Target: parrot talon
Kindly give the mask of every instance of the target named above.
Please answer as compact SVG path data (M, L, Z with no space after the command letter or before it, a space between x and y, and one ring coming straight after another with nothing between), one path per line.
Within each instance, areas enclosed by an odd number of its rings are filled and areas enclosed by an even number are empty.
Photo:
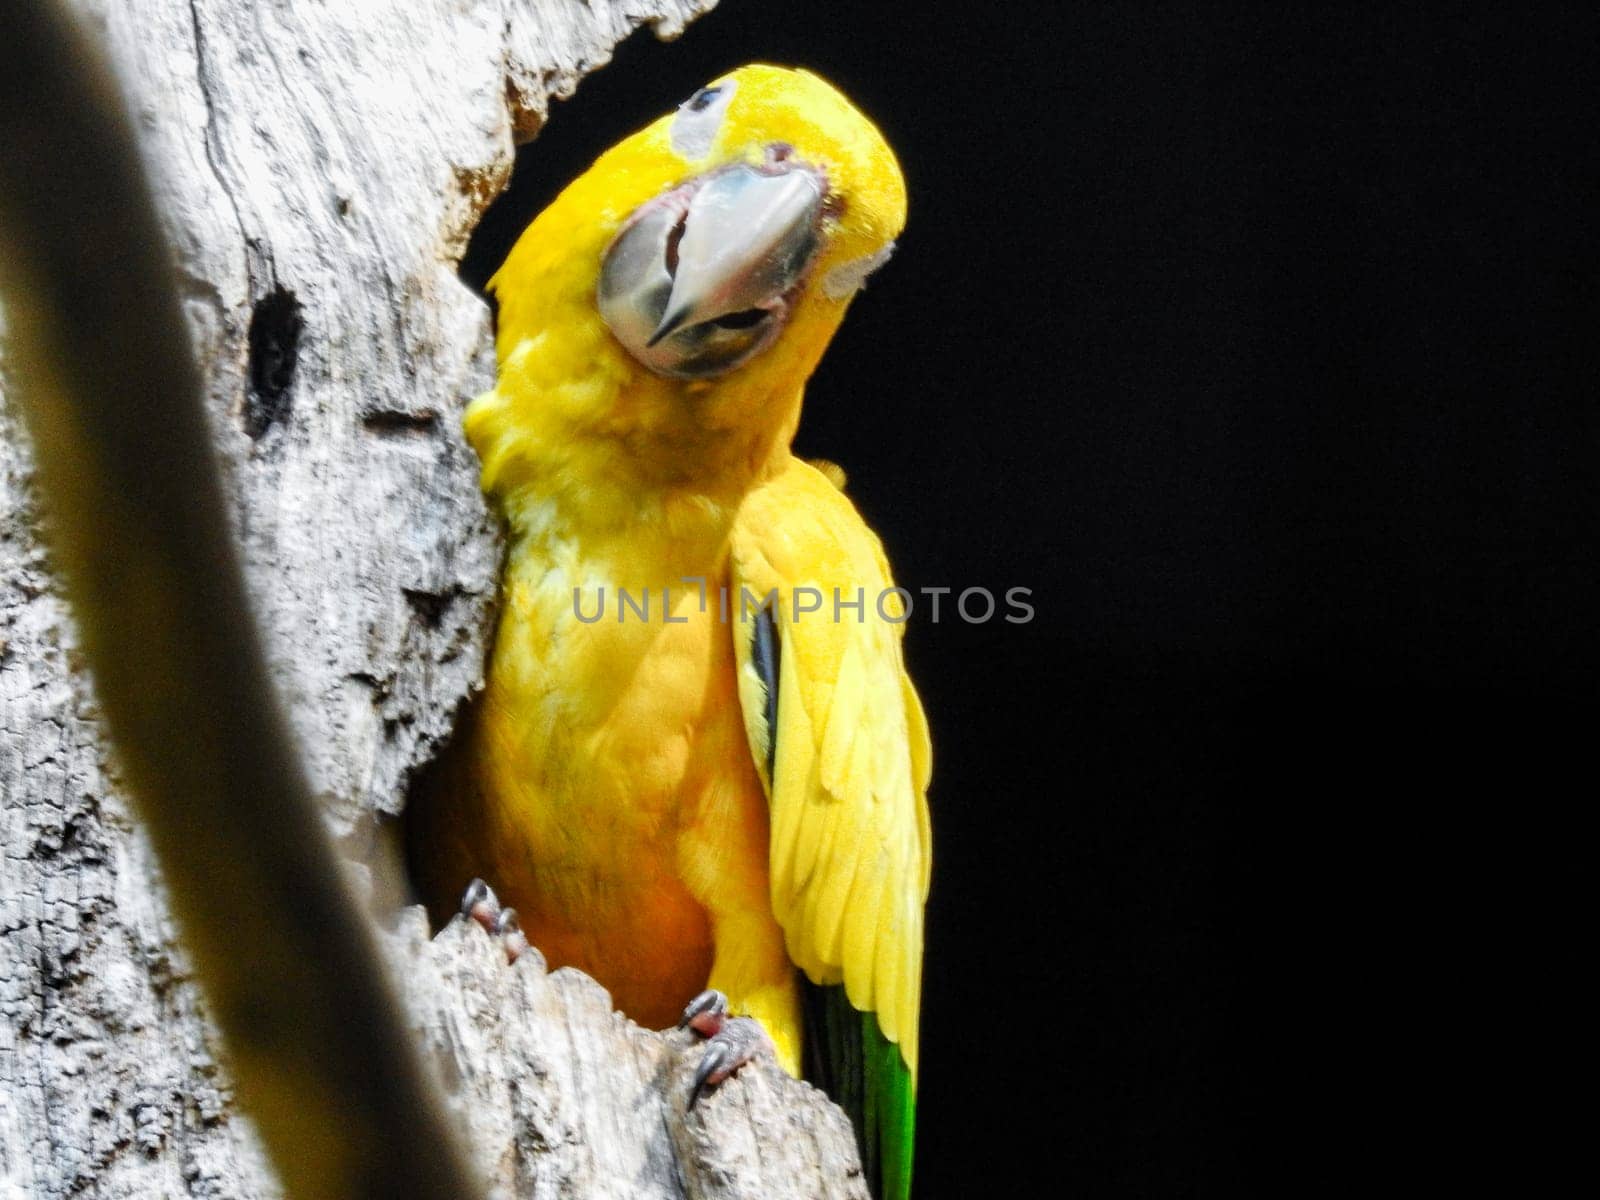
M508 962L514 964L529 947L527 939L521 930L519 918L514 907L505 907L497 916L490 932L502 939Z
M722 1018L720 1029L708 1039L705 1052L695 1072L687 1106L691 1110L705 1091L720 1084L762 1053L774 1054L772 1043L760 1022L750 1018Z
M475 878L466 888L461 901L460 910L493 937L500 938L509 963L514 963L530 946L521 930L519 918L514 908L502 905L492 888L483 879Z
M685 1009L678 1023L678 1029L689 1028L703 1037L712 1038L720 1032L727 1019L728 1003L726 995L715 989L708 989L695 997Z
M480 878L474 878L468 885L463 894L460 904L460 912L476 921L488 931L500 907L499 900L488 884Z

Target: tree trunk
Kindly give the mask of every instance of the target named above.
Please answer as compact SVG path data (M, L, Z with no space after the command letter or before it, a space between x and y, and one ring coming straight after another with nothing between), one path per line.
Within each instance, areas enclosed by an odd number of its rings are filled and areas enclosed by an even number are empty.
M420 910L405 909L388 848L409 777L432 756L481 673L498 566L498 533L476 489L476 463L457 432L460 410L493 377L487 311L454 275L473 225L510 174L513 141L536 134L549 96L567 93L641 22L670 38L715 0L80 0L120 71L171 240L244 560L273 669L329 824L369 885L414 1023L486 1176L502 1195L788 1197L865 1195L849 1124L819 1093L760 1063L688 1111L689 1035L644 1032L616 1015L599 985L570 970L546 975L536 953L509 970L486 936L460 921L430 942ZM0 1197L270 1197L281 1192L232 1093L144 840L126 809L39 532L40 502L15 416L5 411L0 358L0 1038Z

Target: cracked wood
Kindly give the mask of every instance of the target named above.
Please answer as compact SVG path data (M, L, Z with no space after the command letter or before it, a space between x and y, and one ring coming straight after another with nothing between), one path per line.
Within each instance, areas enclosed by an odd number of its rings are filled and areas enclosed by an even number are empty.
M276 677L329 823L352 856L372 861L390 912L396 890L383 853L410 774L434 752L462 698L478 684L500 549L456 420L493 371L486 310L453 273L475 220L509 175L513 140L537 133L551 95L565 95L641 22L671 37L713 0L374 0L340 5L298 0L81 0L79 7L118 63L163 209L253 595ZM271 1197L279 1194L235 1100L163 900L149 849L127 812L37 528L41 518L26 447L3 403L4 361L0 356L0 1137L0 1197ZM814 1091L760 1066L705 1105L717 1132L674 1107L693 1057L680 1037L642 1032L614 1015L598 986L572 973L503 968L483 938L456 927L431 944L409 910L388 941L420 1029L484 1166L504 1195L717 1196L864 1196L844 1118Z

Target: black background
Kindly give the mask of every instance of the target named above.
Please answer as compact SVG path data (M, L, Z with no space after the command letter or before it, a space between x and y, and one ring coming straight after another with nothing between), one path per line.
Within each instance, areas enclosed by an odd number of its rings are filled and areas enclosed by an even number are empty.
M836 83L882 126L909 176L911 215L898 255L857 302L810 388L799 449L840 461L906 586L1032 587L1038 617L1029 625L914 622L907 653L934 723L936 874L929 914L918 1195L959 1197L1027 1181L1085 1196L1300 1194L1419 1141L1456 1086L1502 1101L1484 1072L1509 1021L1536 1057L1565 1012L1548 976L1578 952L1550 937L1551 920L1573 901L1575 848L1559 817L1592 797L1597 633L1596 245L1594 35L1572 8L1315 13L1309 6L876 5L727 0L671 47L639 35L553 115L480 231L462 273L481 283L531 216L598 153L730 67L755 59L810 67ZM1496 999L1517 990L1535 998L1538 1019L1509 1018ZM1456 1137L1446 1157L1459 1164L1482 1152Z

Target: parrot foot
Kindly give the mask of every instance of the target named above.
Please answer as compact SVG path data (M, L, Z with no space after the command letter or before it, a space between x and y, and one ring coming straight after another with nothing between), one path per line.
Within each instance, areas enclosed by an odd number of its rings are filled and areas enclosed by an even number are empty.
M485 881L475 878L468 886L463 894L460 911L477 923L492 936L500 939L509 963L514 963L530 946L522 932L515 908L501 906L497 896Z
M773 1053L772 1044L760 1022L752 1018L730 1017L727 996L713 989L700 993L685 1009L677 1028L688 1028L708 1040L705 1052L694 1076L688 1107L693 1108L704 1090L719 1084L763 1052Z
M718 990L712 989L702 992L693 999L685 1009L678 1024L678 1029L689 1028L706 1038L714 1037L726 1023L729 1005L726 995Z

